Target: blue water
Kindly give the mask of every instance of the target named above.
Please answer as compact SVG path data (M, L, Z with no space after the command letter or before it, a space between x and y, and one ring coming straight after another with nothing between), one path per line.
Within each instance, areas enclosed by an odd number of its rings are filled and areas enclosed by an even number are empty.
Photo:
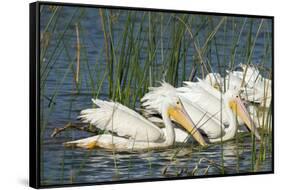
M89 133L72 130L64 132L54 138L50 137L54 128L62 127L69 122L77 122L76 118L81 110L92 106L91 99L94 93L90 82L93 78L95 88L103 76L106 68L106 62L104 46L104 38L101 21L98 9L90 8L60 7L49 26L47 32L45 29L54 10L48 6L41 7L40 28L42 38L41 45L45 44L46 35L49 43L46 53L41 49L41 96L41 122L42 139L41 148L41 178L42 184L62 184L142 179L147 178L160 178L181 176L221 174L223 170L225 174L265 171L272 171L271 154L268 146L265 162L252 161L254 156L251 138L247 137L238 142L232 141L222 144L214 145L202 150L198 146L180 145L165 150L136 153L115 153L101 149L96 149L92 151L64 148L61 143L70 140L89 136ZM220 72L224 76L224 71L230 68L223 66L218 68L218 65L228 65L231 60L230 56L234 42L243 27L238 44L234 61L235 65L246 62L245 50L248 45L249 31L252 37L251 45L254 41L261 21L262 26L257 37L250 62L254 64L261 64L270 70L272 61L271 52L271 20L267 19L234 17L227 17L227 22L222 24L209 45L204 58L211 66L212 72ZM181 24L174 18L183 16L181 14L165 13L149 13L156 23L155 30L160 31L161 26L163 33L157 31L155 38L157 49L155 57L154 73L162 72L164 60L169 58L168 52L172 49L169 39L172 33L172 26ZM146 20L143 26L146 30L139 36L144 42L140 57L140 68L147 58L148 36L148 13L119 10L111 10L111 14L117 19L112 25L113 31L113 44L117 44L122 34L128 14L137 15L131 19L135 24L136 33L144 14ZM208 35L218 24L223 17L213 15L211 23L208 17L201 15L194 15L188 14L189 20L194 35L200 27L199 33L195 37L197 43L202 47ZM174 81L176 85L180 85L183 80L187 80L191 72L191 65L196 59L196 51L193 45L193 41L186 31L186 41L191 44L188 49L184 59L187 63L185 67L179 64L178 81ZM79 92L77 95L74 81L76 58L76 37L75 24L79 24L81 47L81 69ZM109 94L107 77L105 77L100 93L99 98L108 99ZM162 79L162 75L154 75L154 83ZM259 156L259 142L256 147L256 155ZM170 158L179 150L175 160ZM166 52L163 56L160 46ZM269 75L262 70L264 77ZM216 163L218 167L209 163ZM202 77L199 72L196 76ZM110 14L108 9L105 14ZM117 57L121 52L116 52ZM187 75L182 75L184 70ZM194 170L197 166L199 170Z

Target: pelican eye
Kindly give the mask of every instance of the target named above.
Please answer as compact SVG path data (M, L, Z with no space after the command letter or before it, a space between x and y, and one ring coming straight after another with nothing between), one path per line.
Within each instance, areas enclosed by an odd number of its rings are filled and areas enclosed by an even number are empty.
M179 105L180 103L181 102L177 101L176 104Z

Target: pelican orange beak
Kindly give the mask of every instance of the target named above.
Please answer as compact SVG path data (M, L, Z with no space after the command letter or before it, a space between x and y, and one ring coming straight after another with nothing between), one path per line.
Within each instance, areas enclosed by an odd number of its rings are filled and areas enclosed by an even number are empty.
M239 97L239 96L229 102L229 105L233 112L239 117L243 120L247 127L255 136L259 141L261 138L255 125L247 110L245 106Z
M208 145L205 141L201 134L195 126L195 125L188 114L183 107L181 103L182 102L178 102L177 106L171 107L168 108L168 114L171 119L179 124L186 129L199 144L203 146L207 146Z

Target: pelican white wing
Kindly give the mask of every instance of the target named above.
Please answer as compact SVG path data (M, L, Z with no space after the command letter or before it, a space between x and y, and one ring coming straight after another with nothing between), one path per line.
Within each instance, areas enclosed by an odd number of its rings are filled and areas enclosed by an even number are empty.
M272 93L271 86L271 80L263 77L262 76L259 71L255 66L240 64L239 68L242 68L243 71L237 71L227 72L230 73L226 76L226 80L228 84L228 88L238 87L242 85L242 81L244 80L244 84L243 85L244 91L242 94L243 98L251 102L260 103L262 106L265 105L265 107L269 107L271 102L271 91Z
M195 82L191 85L190 86L191 82L185 82L183 83L187 85L176 89L179 95L184 97L188 100L193 103L194 107L196 107L202 111L204 112L211 113L210 116L215 119L219 121L223 120L223 123L227 123L227 116L220 110L224 110L224 106L222 106L223 102L222 101L222 94L207 83L206 81L198 79L200 81L196 82Z
M81 111L81 115L79 116L84 122L93 124L95 126L100 129L116 133L119 136L132 138L138 141L146 141L153 142L162 139L163 135L162 131L156 126L144 118L139 114L132 110L116 102L110 102L97 99L92 99L93 103L97 105L97 108L87 109Z

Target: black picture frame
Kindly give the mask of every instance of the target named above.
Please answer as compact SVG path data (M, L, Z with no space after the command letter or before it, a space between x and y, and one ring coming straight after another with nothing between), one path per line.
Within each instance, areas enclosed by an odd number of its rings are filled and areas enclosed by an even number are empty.
M29 185L34 188L50 188L61 187L84 186L93 185L114 184L125 183L148 182L155 181L178 180L201 178L226 177L251 175L270 174L274 173L274 122L274 46L274 17L272 16L259 15L237 14L229 13L207 12L163 9L134 7L99 5L72 3L48 2L39 2L29 3L29 45L30 43L29 50L30 54L29 56L30 62L29 69L30 67L29 90L29 141ZM271 19L272 23L272 74L272 134L273 132L272 141L272 170L264 172L253 172L233 174L198 176L182 177L160 178L154 178L135 180L105 181L107 182L79 183L55 185L42 185L40 182L40 113L40 44L40 5L64 6L75 7L99 8L114 9L145 11L162 12L177 13L188 13L205 15L228 16L237 17L260 18L264 18Z

